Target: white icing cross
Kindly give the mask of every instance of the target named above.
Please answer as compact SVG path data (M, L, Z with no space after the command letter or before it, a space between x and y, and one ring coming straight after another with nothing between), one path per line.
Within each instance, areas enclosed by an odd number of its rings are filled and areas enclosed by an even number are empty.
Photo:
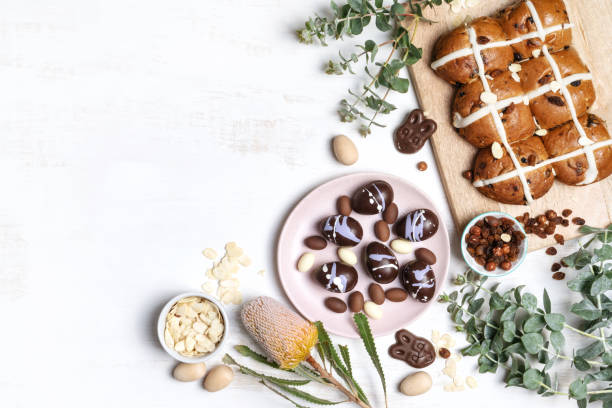
M498 111L497 111L495 103L486 104L486 107L481 109L482 110L486 109L492 116L498 134L503 144L517 171L517 174L522 184L525 198L528 203L533 203L533 198L530 189L520 163L519 161L507 140L507 135ZM485 71L484 64L481 53L481 48L477 41L475 29L471 26L468 30L470 43L472 44L473 54L478 67L478 74L483 85L484 92L491 92L491 88L485 75Z

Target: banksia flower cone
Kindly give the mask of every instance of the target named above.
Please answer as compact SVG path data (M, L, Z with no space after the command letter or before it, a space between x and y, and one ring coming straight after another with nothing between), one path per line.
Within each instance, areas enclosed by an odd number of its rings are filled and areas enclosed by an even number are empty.
M269 297L259 297L249 302L244 304L241 311L241 319L248 333L258 342L268 355L283 369L290 369L295 367L310 355L310 351L317 341L318 334L315 326L277 301Z

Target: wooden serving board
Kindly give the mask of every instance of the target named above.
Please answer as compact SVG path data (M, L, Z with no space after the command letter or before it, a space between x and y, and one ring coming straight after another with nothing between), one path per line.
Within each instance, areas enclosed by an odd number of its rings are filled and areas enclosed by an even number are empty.
M450 111L454 90L451 85L436 76L430 66L433 47L439 36L456 27L467 17L473 18L494 14L500 9L516 1L485 1L458 14L451 12L449 8L440 7L436 10L428 10L430 18L439 23L420 27L414 42L424 49L424 58L411 68L414 86L421 105L438 124L438 130L432 138L432 144L438 167L446 192L450 208L459 234L470 219L479 214L488 211L503 211L515 216L528 212L533 215L541 214L550 208L558 212L566 208L574 210L571 217L579 216L585 219L588 225L602 227L612 223L612 176L595 184L580 187L568 186L556 181L550 192L529 206L500 204L480 194L462 175L463 170L472 169L472 164L477 150L458 135L452 127ZM612 19L612 1L565 0L571 22L575 25L573 29L573 45L593 73L597 99L591 111L606 120L612 120L612 93L606 85L612 80L612 43L609 32ZM533 236L530 240L530 251L555 244L552 236L545 240ZM568 239L579 236L578 227L570 223L569 227L556 229Z

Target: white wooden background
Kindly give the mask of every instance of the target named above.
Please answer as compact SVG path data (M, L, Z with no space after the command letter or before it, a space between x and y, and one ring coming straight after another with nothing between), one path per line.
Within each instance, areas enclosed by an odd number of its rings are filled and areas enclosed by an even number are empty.
M354 77L328 77L321 72L324 64L338 49L299 45L293 33L310 13L324 11L327 1L240 0L236 1L89 0L0 0L0 290L0 306L3 312L0 346L0 406L5 407L101 407L238 406L288 406L253 380L238 374L230 389L209 395L199 384L181 384L171 378L172 361L158 345L153 326L160 306L173 295L200 287L208 263L199 252L209 246L221 249L226 241L235 240L253 257L254 266L241 275L245 297L268 294L282 299L274 267L275 240L284 217L301 196L323 181L356 170L377 170L401 175L432 194L453 237L455 232L428 145L416 156L399 155L391 144L391 130L416 103L413 94L393 98L400 109L384 121L392 125L363 140L356 136L355 125L340 124L334 111L347 88L360 84ZM437 407L489 404L500 407L574 405L561 398L542 400L521 389L504 389L500 374L478 376L479 389L451 395L441 390L448 379L440 375L441 361L427 369L435 378L434 390L419 398L407 398L396 392L399 381L413 369L385 356L391 337L377 339L387 373L392 406L414 404ZM525 283L536 294L546 285L557 308L565 308L572 299L563 282L552 281L548 271L553 258L535 252L508 283ZM339 167L329 152L330 137L339 133L352 134L362 154L359 163L351 168ZM435 305L409 329L427 337L433 328L448 332L451 326L442 305ZM378 380L358 342L346 341L358 349L354 356L359 378L381 406ZM248 341L235 319L232 344ZM450 274L464 269L455 248ZM462 360L463 374L474 374L475 360ZM429 171L419 173L414 166L421 160L429 162ZM263 278L255 273L261 267L267 271Z

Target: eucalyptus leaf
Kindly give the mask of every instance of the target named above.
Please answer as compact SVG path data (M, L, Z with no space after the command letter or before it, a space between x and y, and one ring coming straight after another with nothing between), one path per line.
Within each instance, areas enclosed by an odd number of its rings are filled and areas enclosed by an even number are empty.
M560 331L563 329L565 322L565 316L561 314L557 313L548 313L544 315L544 319L546 324L552 332L553 331Z
M528 333L532 333L539 332L545 327L547 323L541 315L534 315L527 319L524 324L523 327L524 332Z
M550 341L553 347L559 352L561 351L565 344L565 338L563 334L561 332L557 331L553 331L550 335Z
M570 309L571 312L575 314L588 321L595 320L601 316L601 312L591 301L587 299L583 299L582 301L573 305Z
M500 321L513 320L518 309L519 308L515 305L511 305L507 307L506 308L500 317Z
M586 398L587 394L587 388L582 379L577 379L571 383L569 389L569 393L572 398L579 400Z
M530 313L536 312L535 311L537 307L537 299L533 294L529 293L524 293L522 296L521 305Z
M516 328L515 323L513 320L506 320L508 321L503 321L503 328L502 330L503 334L503 338L506 342L510 342L514 339L515 335Z
M544 343L543 336L539 333L527 333L521 337L521 341L527 352L531 354L537 354L542 347Z
M543 301L544 309L547 314L550 313L551 313L551 301L548 293L546 289L544 289L543 292Z
M591 365L582 357L577 356L575 357L574 358L573 363L577 370L582 371L586 371L591 369Z
M523 375L522 380L523 384L527 389L534 390L539 389L540 385L543 380L543 376L538 370L534 369L528 369Z

